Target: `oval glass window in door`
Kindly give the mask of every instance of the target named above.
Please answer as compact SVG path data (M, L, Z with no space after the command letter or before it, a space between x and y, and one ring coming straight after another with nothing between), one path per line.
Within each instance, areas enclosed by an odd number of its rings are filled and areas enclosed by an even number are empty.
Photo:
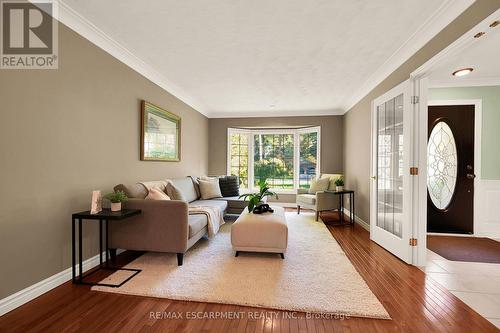
M441 121L436 124L432 130L429 138L427 150L428 158L428 170L427 185L430 198L436 208L443 210L447 208L453 197L457 179L457 151L455 139L451 129L445 122Z

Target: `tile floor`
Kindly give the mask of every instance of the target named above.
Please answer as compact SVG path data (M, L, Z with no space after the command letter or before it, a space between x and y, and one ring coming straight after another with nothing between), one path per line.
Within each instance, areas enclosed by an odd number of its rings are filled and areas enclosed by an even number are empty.
M429 250L428 249L427 260L427 266L423 269L427 275L442 285L469 306L484 317L500 328L500 264L483 263L450 261Z

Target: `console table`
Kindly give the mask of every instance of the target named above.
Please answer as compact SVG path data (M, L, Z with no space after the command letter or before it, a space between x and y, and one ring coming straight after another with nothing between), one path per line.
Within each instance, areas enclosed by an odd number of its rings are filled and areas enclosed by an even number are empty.
M96 214L92 214L88 211L72 214L72 282L75 284L93 285L112 287L120 287L131 279L136 275L142 271L138 269L134 269L113 267L109 266L108 225L110 220L117 221L122 220L140 214L142 210L134 209L124 209L117 212L113 212L109 209L103 209L102 211ZM99 252L100 260L99 269L93 271L85 275L83 274L82 253L82 222L83 220L99 221ZM87 282L83 280L101 269L116 271L121 270L134 272L131 276L119 284L114 284ZM76 235L75 235L77 221L78 223L78 244L79 266L79 274L78 279L76 273ZM103 265L102 244L103 246L103 220L105 224L105 248L106 258L105 265Z
M350 225L354 224L355 214L355 206L354 191L352 190L347 190L337 191L331 190L327 190L324 192L333 195L338 195L339 197L339 213L340 225ZM349 220L346 224L344 221L344 195L349 195Z

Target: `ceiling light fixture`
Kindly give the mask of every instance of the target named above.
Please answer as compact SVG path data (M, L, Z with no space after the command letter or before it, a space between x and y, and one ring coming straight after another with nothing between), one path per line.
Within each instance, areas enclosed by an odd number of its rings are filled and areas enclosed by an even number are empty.
M454 76L459 77L465 76L469 74L473 71L473 68L464 68L457 70L451 74Z

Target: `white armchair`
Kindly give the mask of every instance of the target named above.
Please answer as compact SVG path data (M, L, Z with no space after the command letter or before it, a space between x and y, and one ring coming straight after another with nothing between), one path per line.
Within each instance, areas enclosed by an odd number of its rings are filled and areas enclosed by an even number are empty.
M338 199L334 195L326 193L323 191L319 191L315 193L309 193L309 189L298 189L296 197L297 213L300 214L301 207L314 210L316 213L316 221L318 221L320 212L333 210L339 208L339 204ZM319 179L328 178L330 179L328 190L335 190L335 180L343 176L341 174L322 174Z

